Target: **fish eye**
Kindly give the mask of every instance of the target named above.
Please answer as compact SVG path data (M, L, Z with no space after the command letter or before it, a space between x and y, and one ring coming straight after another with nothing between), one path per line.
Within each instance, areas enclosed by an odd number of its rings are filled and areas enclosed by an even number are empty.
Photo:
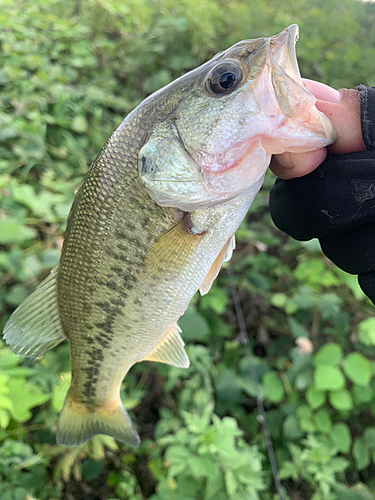
M243 76L242 68L236 64L231 62L217 66L212 72L207 81L209 89L216 94L223 94L233 90L237 87L242 80Z

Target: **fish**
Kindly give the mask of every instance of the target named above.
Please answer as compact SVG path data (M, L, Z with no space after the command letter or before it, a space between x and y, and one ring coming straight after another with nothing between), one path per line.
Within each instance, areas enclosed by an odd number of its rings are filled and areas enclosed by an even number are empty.
M5 325L3 337L13 353L35 359L67 338L70 342L72 380L58 421L56 441L59 445L76 446L99 434L106 434L130 446L138 447L140 439L121 401L120 388L125 375L134 364L145 360L159 362L182 368L190 366L177 322L198 290L203 294L208 292L224 261L229 260L234 250L234 235L262 184L272 153L313 151L334 142L335 134L329 119L315 108L315 99L303 86L296 56L295 45L298 38L298 25L291 25L277 35L241 41L148 97L128 115L110 137L89 169L78 189L69 215L59 265L15 311Z

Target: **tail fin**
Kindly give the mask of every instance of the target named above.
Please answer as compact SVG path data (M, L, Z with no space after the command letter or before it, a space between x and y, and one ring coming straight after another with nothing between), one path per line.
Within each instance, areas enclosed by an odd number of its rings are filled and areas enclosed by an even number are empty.
M120 401L116 409L110 411L103 408L98 408L93 411L83 405L75 403L71 399L68 392L59 420L57 436L56 437L57 444L72 447L83 443L87 441L97 434L105 434L111 436L117 440L123 442L132 447L139 447L140 439L132 425L131 420L128 414Z

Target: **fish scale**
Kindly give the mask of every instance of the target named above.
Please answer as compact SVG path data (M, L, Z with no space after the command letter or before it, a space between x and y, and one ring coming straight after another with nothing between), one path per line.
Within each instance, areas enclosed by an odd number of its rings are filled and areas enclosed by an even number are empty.
M92 166L79 193L74 214L70 220L60 261L58 282L60 313L64 330L70 340L72 356L72 386L70 395L75 401L94 408L105 405L113 394L104 388L97 399L96 383L111 369L112 359L107 367L103 360L102 350L110 348L115 336L114 323L117 316L122 315L126 316L128 295L133 286L147 251L154 241L176 223L167 213L168 209L156 206L149 197L137 180L137 148L143 139L138 129L146 115L152 114L152 110L133 113L123 124L118 132L108 142L102 154ZM132 326L125 324L123 331L116 333L122 338L132 333ZM126 348L120 351L126 362ZM141 221L138 214L141 208L143 216ZM137 135L131 132L138 130Z
M6 324L3 334L5 341L17 355L36 357L68 338L70 342L72 379L58 423L57 443L73 447L98 434L107 434L131 446L139 445L139 438L120 400L121 382L132 365L143 360L157 361L184 368L190 366L177 323L197 289L203 294L208 292L224 261L230 259L234 246L234 235L262 184L272 154L285 151L302 152L324 147L335 140L334 132L328 119L314 107L315 100L303 87L297 64L294 45L298 34L298 26L292 25L277 36L240 42L146 99L122 123L106 143L79 187L69 217L59 265L17 309Z

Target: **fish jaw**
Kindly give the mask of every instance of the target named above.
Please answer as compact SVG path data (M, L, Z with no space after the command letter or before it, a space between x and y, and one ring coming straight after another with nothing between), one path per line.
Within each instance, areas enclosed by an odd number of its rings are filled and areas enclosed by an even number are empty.
M237 93L243 95L233 96L233 112L237 118L232 121L231 138L218 131L215 139L199 148L190 147L187 141L187 149L190 155L202 169L204 177L209 183L212 176L231 171L243 169L244 188L257 181L269 164L271 155L286 152L305 152L323 148L335 141L337 137L329 119L315 107L316 99L303 85L297 62L295 47L298 36L298 25L292 25L278 35L265 39L262 47L264 62L260 71L254 80L249 80ZM265 150L267 158L259 156L259 149ZM251 177L247 174L250 167L253 173ZM179 129L181 137L185 135ZM235 190L235 194L240 194Z
M315 108L316 100L303 85L296 57L295 44L298 38L298 25L292 25L276 36L240 42L214 58L200 69L202 74L195 87L181 102L171 118L152 131L139 156L139 169L141 181L151 197L162 206L174 207L187 211L213 206L238 196L263 177L273 155L285 152L306 152L322 148L334 142L336 135L328 118ZM224 66L242 68L244 76L240 86L227 95L215 96L209 88L217 70ZM160 133L164 137L160 142Z

